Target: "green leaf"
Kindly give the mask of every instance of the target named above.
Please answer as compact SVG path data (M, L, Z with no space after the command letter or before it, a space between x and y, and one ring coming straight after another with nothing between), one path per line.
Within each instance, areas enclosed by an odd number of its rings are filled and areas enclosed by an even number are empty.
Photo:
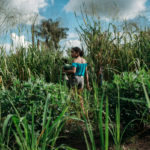
M5 134L6 129L9 121L12 117L13 116L15 115L8 115L3 124L2 135L2 142L3 142Z
M102 114L102 110L104 95L105 91L103 91L103 93L100 104L99 118L99 124L100 134L101 146L102 150L106 149L105 148L104 141L103 131L103 127Z
M145 84L144 84L142 79L142 84L144 92L147 102L149 109L150 107L150 100L148 94L146 90Z
M45 125L47 116L48 104L48 102L50 99L51 94L49 92L46 99L45 107L44 108L43 121L42 132L45 128Z
M143 100L140 100L127 98L120 97L121 100L129 101L138 103L142 103L146 104L147 103Z
M34 127L34 101L33 103L32 116L32 126L31 131L32 145L31 150L35 150L35 140Z
M84 133L85 140L86 142L87 150L91 150L88 142L87 139L85 132Z
M13 129L13 132L15 136L17 142L20 148L20 150L24 150L23 147L22 143L19 139L19 138Z
M108 100L108 96L106 99L106 113L105 126L105 150L108 150L109 142L109 138L108 125L108 121L109 111Z

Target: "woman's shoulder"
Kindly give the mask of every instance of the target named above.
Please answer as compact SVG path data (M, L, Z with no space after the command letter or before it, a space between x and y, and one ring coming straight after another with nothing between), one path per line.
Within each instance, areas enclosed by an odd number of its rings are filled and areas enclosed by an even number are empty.
M71 62L74 63L81 63L79 64L87 63L85 59L83 58L80 60L75 59Z
M85 59L83 57L82 59L82 63L87 63Z

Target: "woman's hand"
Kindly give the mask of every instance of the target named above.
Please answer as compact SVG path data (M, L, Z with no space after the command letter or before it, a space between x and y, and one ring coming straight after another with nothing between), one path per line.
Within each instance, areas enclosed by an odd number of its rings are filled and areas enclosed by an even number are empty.
M64 67L62 67L62 74L70 75L69 74L67 71L69 70L64 70Z
M64 75L65 72L64 67L62 67L62 72Z

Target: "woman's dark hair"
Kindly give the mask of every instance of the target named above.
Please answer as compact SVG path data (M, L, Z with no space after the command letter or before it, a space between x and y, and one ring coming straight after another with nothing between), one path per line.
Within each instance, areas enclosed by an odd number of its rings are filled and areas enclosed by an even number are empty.
M79 55L82 57L84 55L84 51L83 51L78 47L74 47L72 48L76 53L79 52Z

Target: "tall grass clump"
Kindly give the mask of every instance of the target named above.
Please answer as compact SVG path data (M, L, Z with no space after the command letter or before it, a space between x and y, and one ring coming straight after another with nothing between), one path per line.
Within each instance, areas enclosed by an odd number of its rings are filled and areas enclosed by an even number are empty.
M147 120L147 114L145 117L145 113L148 111L149 113L149 101L150 103L149 94L149 83L150 85L149 79L148 81L149 76L144 69L140 70L139 70L139 76L138 76L141 86L143 93L145 96L145 98L140 99L124 98L120 96L124 95L121 93L122 89L122 85L123 85L121 81L122 77L119 77L121 75L116 75L117 77L115 77L114 82L116 85L117 97L113 97L114 99L116 98L117 99L114 105L115 105L115 109L113 108L114 114L113 112L114 120L112 117L110 112L108 111L112 111L111 106L112 108L112 101L110 98L111 95L107 93L109 88L106 82L105 84L105 81L102 89L103 93L101 98L95 97L97 98L93 99L96 103L99 101L99 107L96 108L98 113L98 115L96 123L94 122L95 125L97 122L98 129L98 131L96 126L95 131L99 133L99 137L101 148L103 150L113 149L118 150L122 150L125 143L124 137L127 131L128 134L129 127L132 128L131 124L136 124L137 120L139 124L140 125L142 121L143 121L149 124L149 120ZM127 103L124 101L128 101L128 104L133 104L137 107L139 103L141 106L145 106L143 111L142 109L142 117L140 118L135 117L130 120L124 125L122 124L125 120L126 115L121 114L123 113L122 109L125 109L125 107L126 106L122 107L122 102L124 105ZM83 113L87 130L87 134L84 134L85 139L87 147L88 150L96 150L95 138L93 130L93 126L89 118L87 120ZM113 146L109 144L110 140L109 141L110 136L112 138L114 142ZM99 93L98 88L94 90L97 90ZM87 138L87 135L88 135L89 138ZM129 139L129 134L128 137Z
M51 149L55 149L64 148L73 149L69 147L62 144L61 146L57 147L55 147L55 143L58 137L58 135L62 128L65 122L65 118L63 117L65 113L67 110L67 108L63 110L63 111L53 123L50 122L52 121L51 118L52 110L51 108L49 114L47 117L48 105L48 101L50 98L50 94L49 94L46 100L43 116L42 130L35 131L34 114L34 104L33 102L32 113L32 121L30 125L26 117L28 116L20 117L20 116L15 107L14 108L17 114L18 115L9 114L4 122L2 130L2 135L0 141L0 146L2 150L9 149L9 141L10 131L12 131L16 140L17 144L18 145L13 146L13 149L16 149L18 146L18 148L23 150L27 150L44 149L42 150ZM7 141L6 138L5 139L7 124L8 126L9 121L11 122L8 133L7 134ZM14 124L16 128L12 127L12 123ZM4 143L4 139L8 142L6 143L5 141Z
M63 144L58 147L54 146L58 138L59 133L62 132L64 124L66 123L66 120L70 119L79 120L76 118L70 116L70 112L68 111L67 100L65 100L69 98L67 93L59 84L45 83L44 79L40 78L35 79L33 76L27 81L21 83L19 79L14 79L12 89L10 90L4 88L1 92L0 100L3 108L1 112L2 118L1 126L0 147L3 149L24 149L28 150L33 149L55 149L64 148L71 149L70 147ZM15 139L13 141L12 137ZM10 139L11 136L11 141Z
M55 83L58 82L58 78L57 78L60 73L60 69L62 66L63 62L61 58L62 58L62 56L60 57L55 54L58 54L54 51L46 50L44 48L40 50L37 49L37 47L33 47L30 45L27 49L22 47L14 54L15 53L6 54L5 50L2 47L1 50L1 56L0 54L1 60L1 68L0 72L3 80L3 84L7 85L8 86L12 84L12 79L15 78L13 77L18 78L23 81L24 80L26 80L27 81L31 76L32 75L36 77L42 77L42 76L46 78L47 82L51 82ZM56 62L57 59L57 64Z
M100 83L100 67L104 68L103 69L103 72L104 80L112 81L113 72L117 73L121 73L126 71L131 72L136 70L136 66L132 65L128 65L137 57L143 66L143 60L147 66L148 67L150 67L150 63L149 62L150 58L149 49L149 45L150 41L149 36L149 29L144 30L146 31L141 31L137 28L136 32L133 31L129 32L127 23L125 22L122 32L116 31L118 30L116 26L111 23L110 22L107 30L103 31L102 32L102 27L100 19L95 18L94 16L90 17L87 16L82 13L84 24L78 26L80 27L77 31L81 40L84 42L87 48L88 54L87 58L90 63L90 72L92 72L92 67L94 72L96 76L97 82Z

